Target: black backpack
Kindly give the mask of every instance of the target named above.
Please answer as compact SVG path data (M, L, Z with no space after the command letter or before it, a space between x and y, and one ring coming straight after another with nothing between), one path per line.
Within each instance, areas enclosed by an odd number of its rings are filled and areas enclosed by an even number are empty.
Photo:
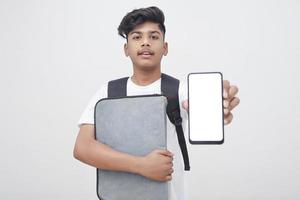
M175 78L168 75L161 73L161 89L162 95L166 96L168 101L167 108L167 113L168 117L172 124L174 124L176 129L178 141L180 146L184 162L184 167L185 171L190 171L189 158L186 143L182 127L182 119L180 114L180 110L178 94L179 84L179 80ZM129 77L124 77L126 78L122 78L115 80L109 81L108 86L108 98L112 98L121 97L127 96L127 81Z

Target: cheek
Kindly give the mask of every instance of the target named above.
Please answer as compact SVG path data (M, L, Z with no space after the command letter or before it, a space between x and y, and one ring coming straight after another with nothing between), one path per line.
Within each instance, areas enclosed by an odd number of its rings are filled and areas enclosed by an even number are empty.
M165 53L166 52L164 48L160 48L157 52L158 52L159 56L162 57Z
M128 55L129 55L133 56L137 54L137 50L136 50L135 46L131 45L129 47L128 45L127 51Z

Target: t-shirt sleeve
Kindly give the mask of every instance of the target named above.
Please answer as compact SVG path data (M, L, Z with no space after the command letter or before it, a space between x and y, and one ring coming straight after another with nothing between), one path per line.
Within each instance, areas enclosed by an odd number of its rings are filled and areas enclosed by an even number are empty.
M105 84L93 95L89 102L87 106L84 110L78 122L78 123L79 128L82 124L94 124L94 109L96 104L100 99L107 98L107 84Z

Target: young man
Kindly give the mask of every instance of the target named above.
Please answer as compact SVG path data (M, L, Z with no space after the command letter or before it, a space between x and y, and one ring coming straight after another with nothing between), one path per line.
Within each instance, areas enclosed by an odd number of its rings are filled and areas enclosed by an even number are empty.
M79 160L94 167L109 170L135 173L153 180L160 181L170 181L170 200L182 200L186 199L183 161L181 152L178 143L175 127L168 119L167 130L167 142L168 150L157 149L143 157L138 157L119 152L100 142L94 140L94 107L97 101L107 97L107 91L108 85L104 84L100 90L94 95L89 104L83 113L79 121L80 130L76 142L74 149L74 157ZM165 41L164 13L158 8L154 7L140 9L134 10L126 15L123 19L118 29L120 35L128 41L124 46L124 51L126 56L130 57L133 67L133 75L127 80L127 96L133 95L156 94L161 93L161 61L162 57L167 55L168 51L168 45ZM230 111L239 103L239 99L235 96L238 90L236 86L230 86L229 81L224 81L224 102L225 124L230 123L233 117ZM183 130L185 130L188 106L187 101L187 92L183 83L180 83L178 94L180 103L181 112L181 116L183 120Z

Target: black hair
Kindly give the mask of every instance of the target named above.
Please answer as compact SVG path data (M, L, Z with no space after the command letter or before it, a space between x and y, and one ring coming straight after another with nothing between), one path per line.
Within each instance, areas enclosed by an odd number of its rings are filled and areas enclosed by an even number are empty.
M165 18L164 17L164 13L157 7L153 6L151 7L136 9L126 14L123 18L118 28L118 34L124 38L127 39L128 35L135 27L148 21L151 22L157 23L159 24L159 28L163 33L164 36L166 32L166 31L164 23Z

